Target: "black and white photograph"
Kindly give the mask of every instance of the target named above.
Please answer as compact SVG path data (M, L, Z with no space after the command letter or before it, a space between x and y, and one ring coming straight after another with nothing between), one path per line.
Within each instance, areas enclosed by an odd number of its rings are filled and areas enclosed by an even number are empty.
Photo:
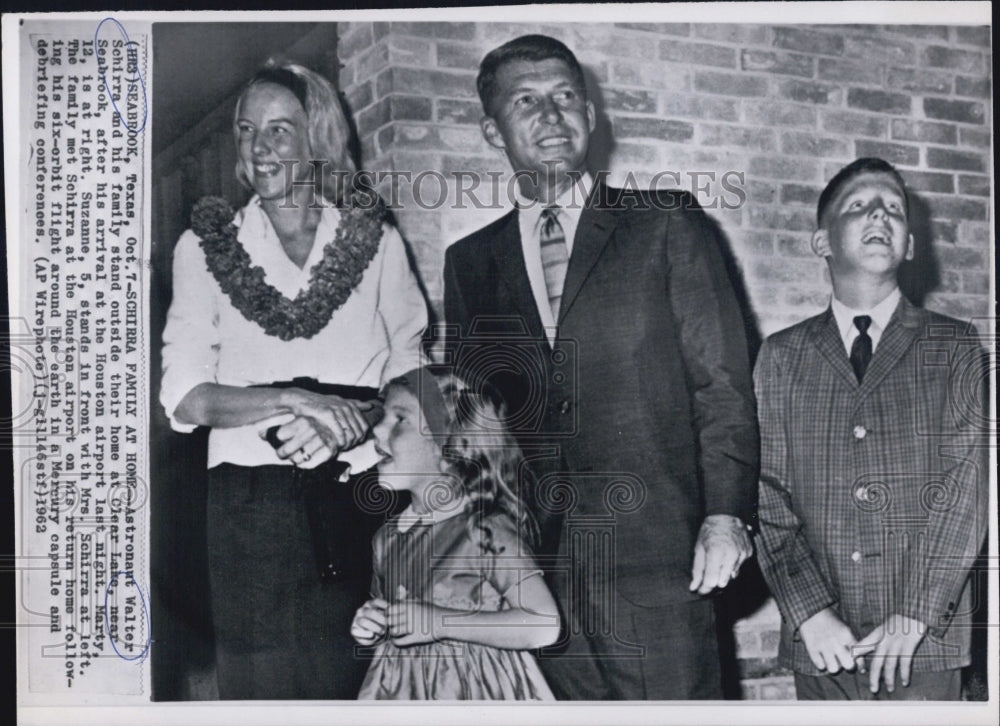
M3 18L9 325L15 481L19 716L33 724L121 705L150 722L224 722L321 721L544 723L667 722L994 723L998 684L992 31L989 4L878 3L706 5L539 6L305 13L121 13Z

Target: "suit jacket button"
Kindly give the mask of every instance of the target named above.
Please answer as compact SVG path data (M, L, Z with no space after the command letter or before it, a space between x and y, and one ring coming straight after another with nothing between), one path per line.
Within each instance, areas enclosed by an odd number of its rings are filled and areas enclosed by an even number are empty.
M852 561L856 563L861 561L862 557L862 554L858 551L856 551L851 554L851 557Z
M570 411L571 405L568 400L563 400L560 404L559 409L560 413L565 414Z
M856 425L853 430L853 435L856 439L860 440L865 438L867 434L867 429L861 425Z

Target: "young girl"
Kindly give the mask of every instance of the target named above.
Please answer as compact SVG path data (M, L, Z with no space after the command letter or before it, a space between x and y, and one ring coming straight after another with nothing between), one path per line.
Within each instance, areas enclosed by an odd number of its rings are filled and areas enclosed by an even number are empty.
M490 396L471 390L453 374L433 373L424 366L388 383L384 418L373 430L380 455L379 478L382 486L411 493L409 509L386 523L375 535L372 598L357 611L350 633L361 646L377 645L359 699L494 699L547 700L554 698L529 650L550 644L558 638L559 618L556 606L526 543L534 538L532 518L511 488L523 460L517 445L502 424L502 405Z

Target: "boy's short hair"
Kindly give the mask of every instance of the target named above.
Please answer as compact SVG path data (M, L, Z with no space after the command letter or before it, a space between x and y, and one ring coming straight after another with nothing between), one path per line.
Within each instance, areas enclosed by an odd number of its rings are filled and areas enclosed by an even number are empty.
M567 64L580 86L585 92L586 88L582 67L573 53L566 45L552 37L538 34L531 34L518 37L490 51L481 61L477 81L477 89L485 114L492 116L497 93L496 74L504 64L515 61L525 61L536 62L553 58L561 60Z
M903 193L908 214L908 196L907 189L904 179L892 164L880 158L874 157L865 157L857 159L840 170L829 182L821 194L817 206L817 223L821 228L827 210L836 199L844 187L855 178L864 174L887 174L895 180Z

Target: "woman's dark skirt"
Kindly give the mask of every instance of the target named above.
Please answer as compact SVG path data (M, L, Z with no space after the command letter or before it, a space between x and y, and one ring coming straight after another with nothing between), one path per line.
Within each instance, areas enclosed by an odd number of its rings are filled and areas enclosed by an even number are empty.
M225 463L210 470L207 521L212 617L215 631L218 684L220 699L355 699L369 662L357 654L349 630L355 611L369 597L371 537L381 517L363 514L354 502L351 484L337 483L325 465L309 473L285 466L243 467ZM336 525L346 565L332 578L321 579L307 513L307 477L320 477L335 497Z

